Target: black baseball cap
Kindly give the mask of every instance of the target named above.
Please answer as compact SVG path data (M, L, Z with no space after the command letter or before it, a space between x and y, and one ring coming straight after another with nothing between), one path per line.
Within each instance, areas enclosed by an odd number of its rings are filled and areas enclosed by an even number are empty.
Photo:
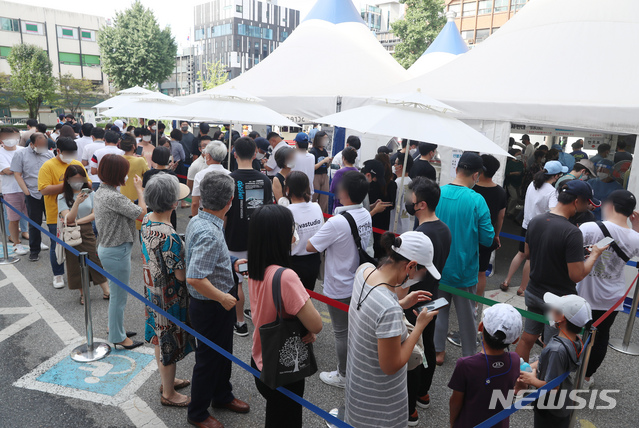
M276 132L269 132L266 138L268 140L269 140L274 137L279 137L280 139L284 139Z
M370 173L373 178L377 178L378 183L383 187L385 184L384 172L385 174L384 165L379 160L371 159L364 162L361 172L364 174Z
M613 191L605 201L613 204L616 211L624 215L629 217L634 212L636 205L636 198L630 191L623 189Z
M257 148L267 153L270 147L269 141L262 137L259 137L255 139L255 141Z
M523 134L521 138L521 141L527 140L525 141L530 141L530 138L528 134Z
M587 182L579 180L572 180L567 182L562 187L562 191L567 193L589 201L590 204L596 207L600 207L602 202L594 197L594 192L592 188Z
M486 168L484 167L482 158L475 152L464 152L458 162L458 168L470 170L486 170Z
M380 154L390 154L391 152L391 150L386 146L380 146L379 148L378 146L377 153Z

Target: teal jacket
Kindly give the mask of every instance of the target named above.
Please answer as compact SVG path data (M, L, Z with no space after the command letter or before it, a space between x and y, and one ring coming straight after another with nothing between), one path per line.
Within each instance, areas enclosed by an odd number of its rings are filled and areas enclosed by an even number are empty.
M464 288L476 285L479 267L479 244L488 247L492 245L495 234L491 221L490 212L484 198L473 190L464 186L450 184L441 187L441 198L436 210L436 216L449 227L452 237L452 241L449 255L442 273L440 283L458 288Z

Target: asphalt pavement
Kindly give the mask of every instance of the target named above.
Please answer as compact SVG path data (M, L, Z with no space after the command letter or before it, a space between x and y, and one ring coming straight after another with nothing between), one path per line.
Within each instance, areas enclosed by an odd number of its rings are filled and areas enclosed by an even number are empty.
M140 352L114 351L102 365L91 365L80 368L80 364L70 362L67 356L71 349L82 342L85 333L84 308L78 303L78 291L53 288L48 252L43 252L38 262L29 262L24 255L16 265L0 266L0 382L0 427L36 426L41 427L186 427L186 409L161 407L159 392L160 379L150 345L146 345ZM616 408L608 410L587 409L577 412L581 427L636 427L638 400L633 386L639 381L638 358L609 350L606 360L595 376L595 389L613 389L621 392L609 394L617 400ZM234 365L232 379L235 396L251 404L250 414L238 415L222 410L212 410L212 414L228 427L262 427L264 420L265 402L256 389L253 376ZM447 344L447 362L436 370L431 395L431 408L419 410L421 427L447 427L449 390L447 386L461 349ZM304 398L327 411L343 404L344 391L323 384L317 374L307 380ZM318 335L315 350L320 371L334 370L336 366L332 329L326 306L314 301L324 320L324 330ZM502 238L502 248L497 252L496 272L488 281L487 290L495 290L505 277L510 260L517 250L517 242ZM103 300L99 287L93 287L91 298L95 337L105 339L108 302ZM125 315L126 328L144 335L144 305L130 296ZM133 247L131 287L142 293L143 289L140 248L137 243ZM234 354L246 362L250 362L252 336L234 338ZM511 427L532 427L532 410L521 410L511 417ZM177 377L190 379L194 359L193 353L177 364ZM619 314L610 337L621 338L628 318L627 314ZM325 427L325 421L306 409L304 419L306 427ZM178 232L183 233L188 220L188 210L178 209ZM504 231L517 234L518 226L507 221ZM509 293L514 293L521 277L519 272ZM456 329L456 315L451 315L451 331ZM541 349L536 346L531 353L539 355ZM636 333L632 343L639 342ZM316 291L322 292L319 282ZM249 320L250 333L254 328Z

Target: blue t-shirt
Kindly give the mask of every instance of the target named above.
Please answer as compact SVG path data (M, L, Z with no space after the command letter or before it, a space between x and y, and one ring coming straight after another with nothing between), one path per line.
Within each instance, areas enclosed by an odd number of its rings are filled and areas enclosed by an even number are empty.
M476 284L479 267L479 245L491 247L494 237L494 231L491 221L490 212L485 200L481 195L468 187L450 184L441 187L441 195L439 204L436 210L436 216L449 227L452 238L450 252L442 273L440 283L458 288L470 287Z

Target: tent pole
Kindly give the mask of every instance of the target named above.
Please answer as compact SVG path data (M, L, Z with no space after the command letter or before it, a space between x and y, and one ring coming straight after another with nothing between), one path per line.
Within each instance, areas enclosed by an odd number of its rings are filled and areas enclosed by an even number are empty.
M395 219L393 227L393 233L397 233L398 222L402 207L400 207L400 203L404 195L404 178L406 174L407 162L408 156L410 156L409 145L409 140L406 143L406 148L403 165L401 178L400 179L400 188L399 197L395 200L396 206L396 212Z
M231 160L231 156L232 138L233 122L230 122L229 136L228 149L228 160L227 167L230 172Z

